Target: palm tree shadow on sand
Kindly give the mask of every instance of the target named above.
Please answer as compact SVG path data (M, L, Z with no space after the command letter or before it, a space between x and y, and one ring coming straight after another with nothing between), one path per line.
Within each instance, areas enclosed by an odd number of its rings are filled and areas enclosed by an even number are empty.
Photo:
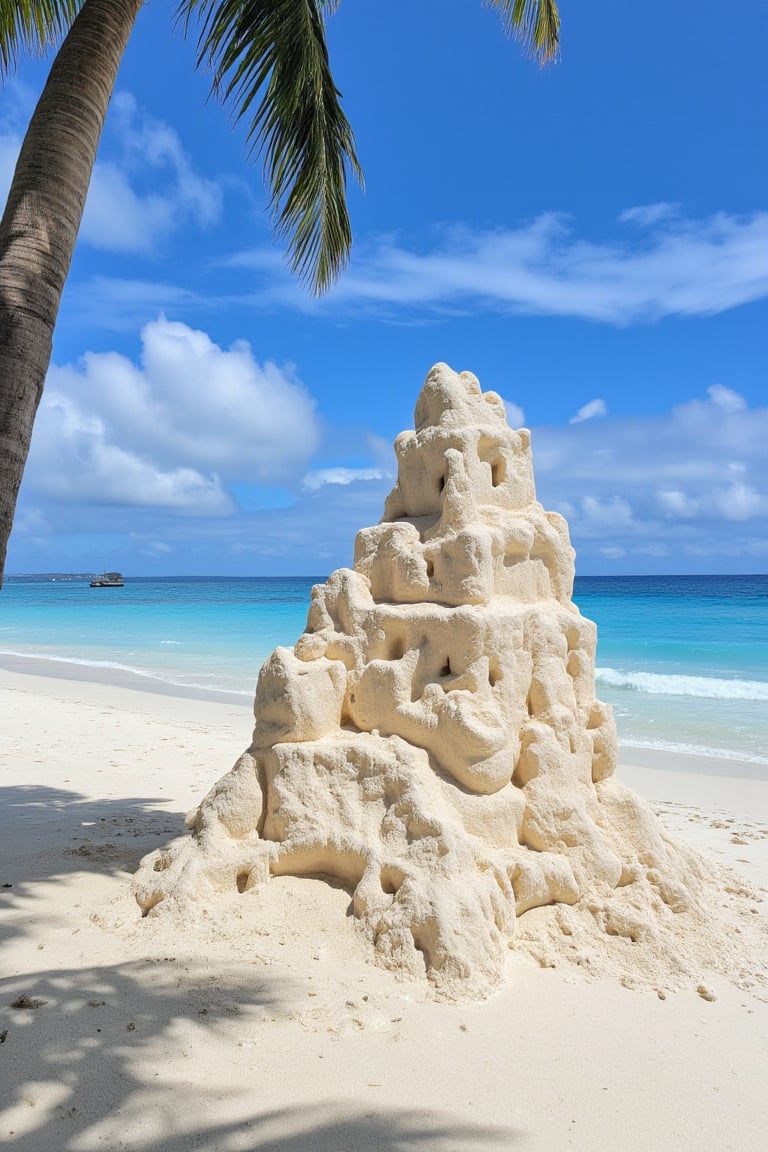
M161 797L91 798L70 790L31 784L0 788L0 841L6 845L0 865L0 944L24 933L24 917L16 918L1 914L20 910L27 899L34 898L36 885L80 872L97 872L102 875L133 874L143 856L162 843L185 832L182 813L163 809L171 801ZM12 824L22 830L25 845L40 844L41 851L24 851L19 860L14 860L8 848Z
M110 967L49 971L0 983L0 1084L0 1135L18 1152L70 1152L98 1145L133 1152L360 1152L401 1152L417 1148L427 1152L486 1152L513 1147L522 1135L506 1128L469 1124L427 1109L416 1111L388 1106L365 1109L343 1099L315 1107L258 1110L259 1083L270 1074L258 1046L254 1044L252 1080L240 1069L240 1089L231 1089L233 1122L199 1123L211 1104L226 1112L227 1093L211 1084L178 1077L181 1049L209 1045L225 1031L231 1045L233 1016L252 1035L265 1014L279 1014L289 988L260 975L244 984L241 970L197 971L168 957L163 961L143 961ZM177 1058L169 1072L162 1052L171 1043ZM25 996L29 1007L11 1007ZM307 1056L296 1051L297 1066Z

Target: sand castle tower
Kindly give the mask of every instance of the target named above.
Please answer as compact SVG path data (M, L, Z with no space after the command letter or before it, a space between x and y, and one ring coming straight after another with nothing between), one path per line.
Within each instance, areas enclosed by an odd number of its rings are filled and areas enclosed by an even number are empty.
M357 920L381 965L428 975L440 995L482 996L499 981L509 946L521 945L545 963L557 952L584 964L614 937L642 946L655 965L676 964L675 921L683 910L697 917L698 858L665 836L650 809L613 777L618 749L612 712L594 696L595 627L571 602L575 560L565 521L536 502L528 431L509 429L500 396L482 392L475 377L438 364L428 375L416 406L415 429L396 438L398 477L379 524L358 532L353 569L340 569L313 590L306 630L292 649L278 648L262 667L256 690L253 745L188 818L191 838L145 858L134 886L141 910L154 916L235 891L253 895L253 916L258 917L258 887L277 875L333 875L349 887Z

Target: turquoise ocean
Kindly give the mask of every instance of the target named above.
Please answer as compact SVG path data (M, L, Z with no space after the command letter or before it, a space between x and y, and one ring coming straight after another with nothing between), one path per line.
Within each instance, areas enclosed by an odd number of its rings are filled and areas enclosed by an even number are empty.
M597 696L614 706L622 745L736 758L768 767L768 576L578 577L574 597L581 611L598 624ZM128 578L123 588L90 589L87 577L7 577L0 598L0 657L34 657L69 676L87 668L89 677L136 676L136 686L201 690L229 698L252 698L260 665L276 645L292 645L305 626L310 590L318 578Z

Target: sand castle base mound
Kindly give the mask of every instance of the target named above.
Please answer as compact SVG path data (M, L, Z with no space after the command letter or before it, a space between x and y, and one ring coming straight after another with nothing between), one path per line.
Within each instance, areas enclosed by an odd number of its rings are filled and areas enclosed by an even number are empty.
M398 479L380 523L357 534L354 569L341 569L313 590L306 630L292 650L278 647L262 668L256 690L253 744L187 819L191 837L145 858L135 880L135 895L144 915L187 914L227 893L241 892L258 916L258 889L274 875L333 876L348 888L356 921L380 964L401 973L426 974L440 997L471 998L486 995L501 979L509 946L522 949L543 964L573 963L597 974L620 974L624 981L669 988L698 978L702 969L727 971L746 982L754 974L747 960L739 968L738 923L726 930L719 910L724 886L693 852L666 836L651 809L616 779L617 743L612 712L594 697L595 628L572 603L574 557L565 521L536 502L528 432L509 429L500 397L481 391L476 378L439 365L430 372L416 405L415 430L397 437Z

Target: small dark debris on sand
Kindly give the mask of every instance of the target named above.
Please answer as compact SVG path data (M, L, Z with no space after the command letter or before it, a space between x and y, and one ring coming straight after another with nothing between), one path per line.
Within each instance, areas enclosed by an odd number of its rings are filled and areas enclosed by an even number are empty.
M11 1008L19 1010L24 1009L37 1009L49 1002L44 999L32 997L25 995L21 995L16 1000L11 1003Z

